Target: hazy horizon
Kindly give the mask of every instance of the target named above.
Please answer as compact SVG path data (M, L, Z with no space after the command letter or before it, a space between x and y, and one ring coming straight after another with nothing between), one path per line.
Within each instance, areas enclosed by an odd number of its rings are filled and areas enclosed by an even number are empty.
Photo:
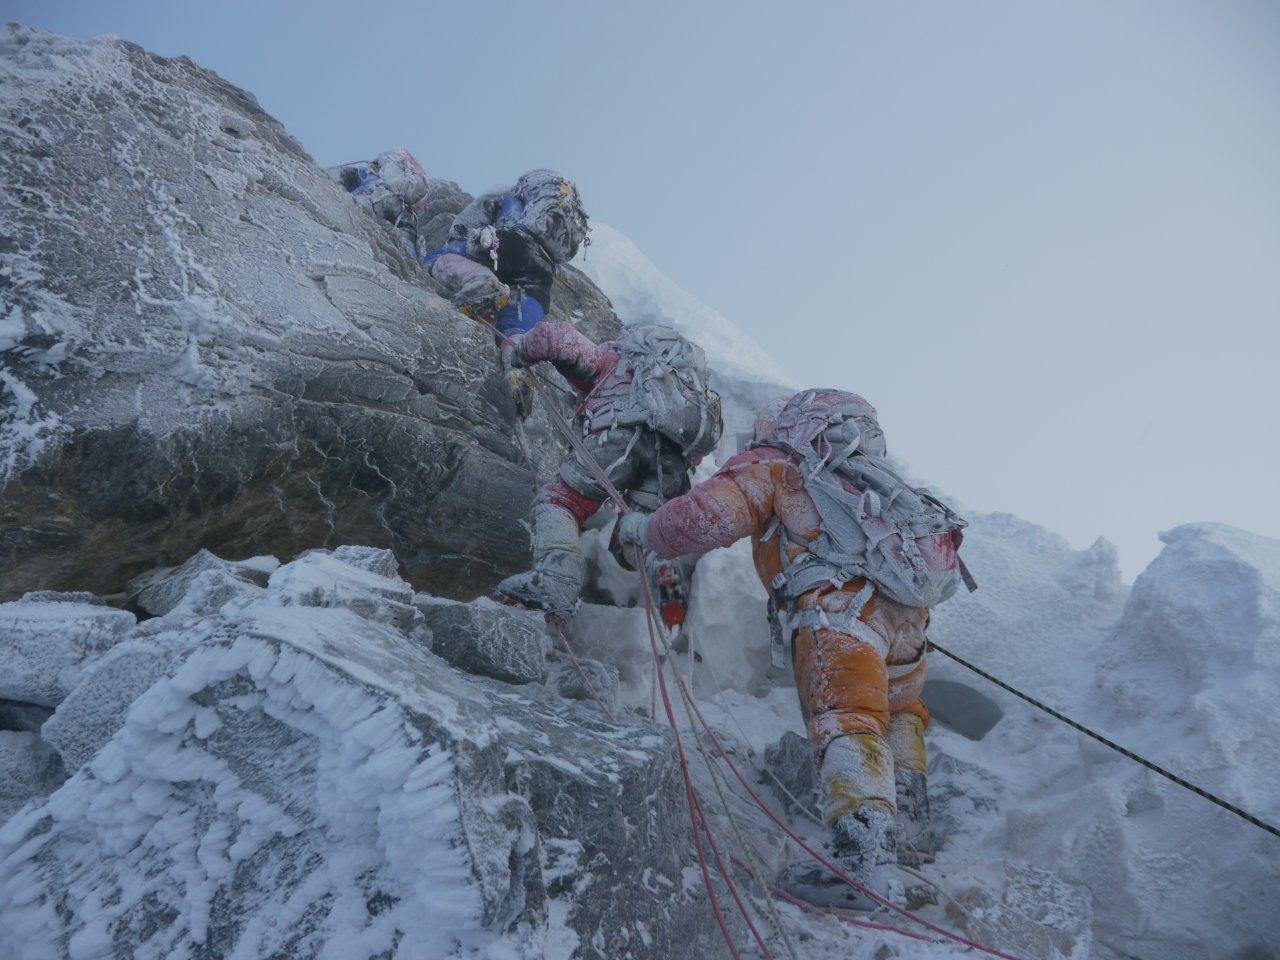
M1080 548L1101 534L1116 544L1128 580L1158 551L1157 532L1187 521L1219 521L1280 537L1280 504L1266 494L1280 465L1270 420L1280 404L1273 364L1280 338L1280 4L1155 2L1048 4L647 4L642 8L587 3L450 5L66 3L5 0L5 18L81 37L113 32L163 55L186 54L253 93L324 166L404 144L434 173L477 191L546 164L577 180L589 212L628 235L673 280L741 326L802 383L856 389L879 407L892 448L918 472L974 509L1010 511L1065 535Z

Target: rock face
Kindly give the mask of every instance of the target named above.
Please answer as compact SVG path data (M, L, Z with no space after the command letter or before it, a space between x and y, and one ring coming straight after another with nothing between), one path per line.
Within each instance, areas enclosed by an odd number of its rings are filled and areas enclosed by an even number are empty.
M485 598L467 604L423 596L417 599L416 607L433 633L432 651L454 666L467 672L518 684L530 683L542 679L546 672L545 656L546 644L545 630L540 615L501 606Z
M519 687L457 672L380 612L385 588L377 551L357 549L308 554L276 570L267 589L251 584L212 614L196 595L212 581L198 576L171 613L142 624L81 682L87 696L118 686L129 655L144 690L117 698L117 717L97 716L99 746L83 739L75 749L93 756L45 802L28 805L0 830L0 955L31 957L275 956L430 957L598 955L639 959L708 954L714 929L699 887L685 888L691 840L672 742L661 728L642 722L608 722L590 705L562 699L537 684ZM321 606L287 601L324 592L325 575L335 602Z
M817 772L813 759L813 749L808 739L788 730L777 742L766 747L764 757L765 780L776 793L779 804L792 816L800 816L806 811L819 811L822 805Z
M247 94L185 58L167 60L115 39L78 41L12 26L0 41L0 174L14 202L0 209L0 534L1 600L37 587L70 587L112 594L141 571L182 561L203 546L222 556L295 555L302 549L355 541L393 549L414 585L447 595L473 597L523 564L527 538L521 526L531 487L512 438L513 407L495 367L491 336L432 294L390 230L367 216ZM568 275L559 302L601 330L615 322L603 296L579 275Z

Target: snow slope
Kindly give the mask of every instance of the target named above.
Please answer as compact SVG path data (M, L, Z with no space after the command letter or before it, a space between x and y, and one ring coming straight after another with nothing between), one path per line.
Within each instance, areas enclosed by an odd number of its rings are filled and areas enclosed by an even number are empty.
M574 262L611 300L615 310L625 324L660 323L668 325L700 344L717 370L749 381L794 386L794 379L757 344L720 313L691 295L663 274L624 234L594 219L591 225L591 243L582 249Z
M609 297L623 324L660 323L671 327L703 347L712 368L712 385L723 398L725 430L717 460L734 451L736 435L750 429L754 409L798 386L795 380L748 336L717 311L697 299L664 275L624 234L598 221L592 221L591 243L580 252L574 262Z
M1166 548L1130 588L1122 582L1114 548L1103 539L1079 552L1058 535L1008 514L970 514L964 553L981 585L977 593L956 597L936 610L931 634L939 643L1136 751L1271 822L1280 821L1280 542L1216 524L1190 524L1163 535ZM934 817L949 834L948 848L931 872L944 885L957 882L956 863L1011 863L1047 870L1089 896L1094 916L1090 956L1110 960L1274 959L1280 940L1280 841L1078 734L935 653L930 659L930 675L989 696L1005 715L983 739L975 742L935 722L930 737ZM804 731L790 678L768 668L765 596L742 545L704 558L696 572L690 620L700 663L681 656L676 668L691 677L712 721L758 760L784 729ZM725 318L662 277L629 240L601 226L583 268L608 293L625 323L664 321L704 346L712 363L731 372L732 401L744 406L793 381ZM1052 947L1027 931L996 944L1035 956ZM649 682L631 663L631 702L644 703ZM989 942L999 935L979 924L972 933Z

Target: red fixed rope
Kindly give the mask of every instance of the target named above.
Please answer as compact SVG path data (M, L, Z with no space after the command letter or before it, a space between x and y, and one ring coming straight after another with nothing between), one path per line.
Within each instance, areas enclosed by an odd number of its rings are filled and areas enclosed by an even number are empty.
M647 579L642 572L641 580L646 602L646 623L656 674L669 724L677 742L684 775L690 786L692 799L695 806L693 821L696 831L700 822L705 833L718 869L730 892L753 937L768 960L774 960L746 907L732 873L729 869L719 849L692 782L678 729L671 706L655 630L656 615ZM643 570L642 559L638 546L635 551L638 569Z

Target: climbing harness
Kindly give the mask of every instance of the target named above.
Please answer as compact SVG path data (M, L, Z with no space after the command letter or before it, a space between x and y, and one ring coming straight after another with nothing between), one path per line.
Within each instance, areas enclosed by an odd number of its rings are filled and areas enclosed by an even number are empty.
M1209 792L1164 768L1125 748L1036 699L1022 692L929 639L928 646L976 674L1054 718L1181 787L1226 810L1249 823L1275 836L1280 837L1280 830L1237 806Z

